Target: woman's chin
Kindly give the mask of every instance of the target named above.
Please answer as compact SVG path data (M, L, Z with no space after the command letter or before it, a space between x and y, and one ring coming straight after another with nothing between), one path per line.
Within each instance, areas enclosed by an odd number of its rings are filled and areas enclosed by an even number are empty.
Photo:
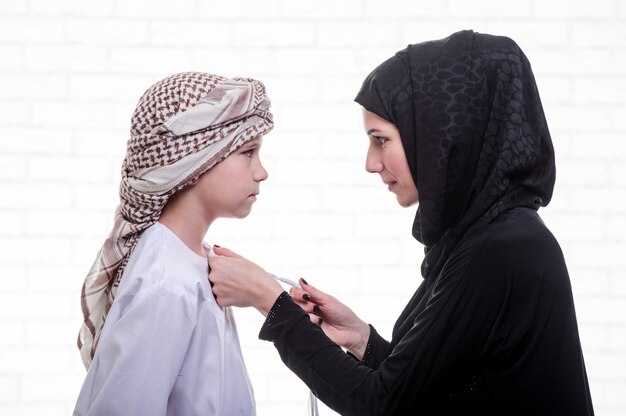
M404 208L407 208L415 205L419 202L417 198L407 198L403 197L400 195L396 195L397 201L400 206Z

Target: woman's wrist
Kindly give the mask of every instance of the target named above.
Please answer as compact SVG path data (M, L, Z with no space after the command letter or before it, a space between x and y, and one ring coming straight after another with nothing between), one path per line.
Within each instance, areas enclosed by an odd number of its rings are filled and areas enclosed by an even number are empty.
M369 340L371 330L369 325L363 321L359 319L359 323L355 329L356 335L356 342L352 345L346 348L348 351L360 360L362 360Z
M254 306L263 316L267 316L277 299L284 290L281 285L272 278L266 273L260 280L257 296L256 295L257 301Z

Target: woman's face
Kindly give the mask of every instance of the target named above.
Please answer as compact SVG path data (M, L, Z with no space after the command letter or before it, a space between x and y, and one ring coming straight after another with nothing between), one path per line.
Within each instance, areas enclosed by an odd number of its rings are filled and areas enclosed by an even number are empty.
M363 108L363 115L364 127L370 141L366 161L366 170L371 173L378 173L389 190L395 194L399 204L405 208L418 202L418 191L411 174L406 157L399 132L394 124Z

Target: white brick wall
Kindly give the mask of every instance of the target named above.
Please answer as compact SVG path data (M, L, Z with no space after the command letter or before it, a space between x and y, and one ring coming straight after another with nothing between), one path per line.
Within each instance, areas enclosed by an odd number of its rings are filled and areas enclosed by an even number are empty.
M244 221L219 221L209 233L209 240L239 250L279 274L306 277L309 281L338 295L388 336L394 319L420 280L421 247L409 236L414 210L401 210L376 179L363 171L366 146L357 105L351 102L364 76L380 62L410 43L441 37L466 27L516 38L533 64L557 152L558 179L553 203L541 212L562 245L569 265L590 382L597 415L625 415L626 409L626 126L626 0L410 1L391 0L301 1L275 0L214 1L202 0L4 0L0 2L0 326L0 415L70 415L84 373L74 342L80 322L79 293L82 280L111 224L130 117L138 97L153 82L176 71L199 70L231 76L254 76L266 82L278 125L265 142L263 154L270 176L252 216ZM255 339L262 319L256 311L238 310L237 314L244 352L256 392L259 414L304 414L307 390L280 362L272 346Z

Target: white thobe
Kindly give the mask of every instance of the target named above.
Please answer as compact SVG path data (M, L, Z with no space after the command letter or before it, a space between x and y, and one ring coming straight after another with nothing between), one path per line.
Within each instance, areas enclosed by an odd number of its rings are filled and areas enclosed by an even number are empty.
M144 232L131 255L112 306L107 317L96 352L77 401L74 415L186 415L219 415L230 416L255 414L254 397L242 356L234 319L230 308L221 308L216 304L208 280L208 261L188 248L179 238L164 225L156 223Z

